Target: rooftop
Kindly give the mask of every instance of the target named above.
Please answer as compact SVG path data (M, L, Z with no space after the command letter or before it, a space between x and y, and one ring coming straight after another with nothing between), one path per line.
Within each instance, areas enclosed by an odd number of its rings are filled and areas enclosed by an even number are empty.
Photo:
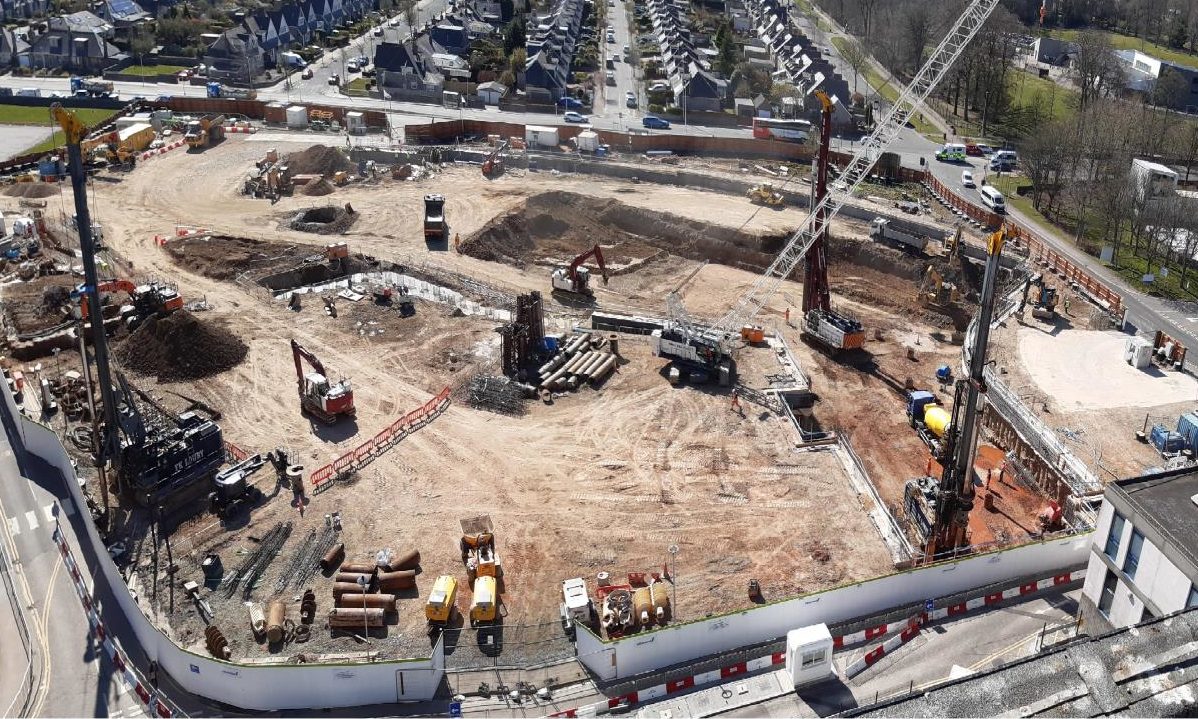
M1193 664L1198 660L1198 642L1192 641L1198 630L1198 610L1191 610L1099 636L1086 638L979 675L970 676L911 695L846 713L850 716L977 716L981 706L985 716L1060 716L1083 717L1118 715L1146 717L1171 717L1194 716L1198 708L1198 671Z
M1198 569L1198 504L1193 500L1198 494L1198 472L1193 467L1117 481L1109 486L1111 493L1121 497L1135 509L1137 515L1147 519L1168 543L1181 550Z

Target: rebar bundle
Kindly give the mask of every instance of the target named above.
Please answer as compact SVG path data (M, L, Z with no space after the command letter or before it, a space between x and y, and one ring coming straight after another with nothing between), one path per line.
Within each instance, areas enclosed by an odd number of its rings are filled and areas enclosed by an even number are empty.
M305 560L309 558L312 550L319 540L317 530L313 529L308 533L297 551L293 553L291 560L286 569L277 580L274 589L274 593L279 594L285 591L291 582L302 568L306 566Z
M524 390L506 378L483 375L475 375L467 388L467 400L473 408L511 416L522 416L526 411Z
M332 525L328 525L324 529L313 546L310 554L303 561L298 572L296 572L292 583L297 589L306 585L319 570L321 558L333 547L337 540L337 531Z
M224 580L225 597L232 597L238 587L243 581L247 582L244 592L247 596L252 589L253 583L274 557L291 531L291 523L287 521L286 525L277 522L259 543L257 548L244 558L235 571Z

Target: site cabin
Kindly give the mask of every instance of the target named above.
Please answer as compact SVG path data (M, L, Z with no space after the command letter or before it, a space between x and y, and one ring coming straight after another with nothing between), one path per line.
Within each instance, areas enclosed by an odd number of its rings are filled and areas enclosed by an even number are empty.
M455 610L457 589L457 581L453 576L443 575L437 578L427 601L425 609L426 618L430 629L439 629L448 625L451 621Z

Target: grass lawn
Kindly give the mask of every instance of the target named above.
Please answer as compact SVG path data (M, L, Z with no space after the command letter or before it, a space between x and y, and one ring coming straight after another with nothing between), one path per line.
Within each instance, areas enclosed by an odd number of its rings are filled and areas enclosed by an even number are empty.
M860 78L873 88L886 100L891 103L895 102L899 97L900 89L893 84L883 79L871 65L867 65L860 73ZM917 131L930 137L938 137L942 135L933 123L928 122L917 112L911 116L911 123ZM838 36L831 39L838 51L843 53L848 41L844 38Z
M1130 248L1121 247L1117 260L1119 265L1110 267L1126 280L1130 286L1149 293L1170 299L1194 300L1195 294L1191 291L1182 288L1180 268L1172 268L1165 277L1161 277L1161 266L1159 258L1149 267L1144 258L1133 255ZM1154 283L1145 285L1142 281L1143 276L1150 273L1155 275ZM1186 280L1187 285L1194 286L1194 273L1192 268Z
M1110 32L1102 31L1108 38L1112 46L1117 50L1124 50L1128 49L1137 50L1153 56L1159 59L1193 67L1198 67L1198 55L1192 54L1183 50L1177 50L1139 38ZM1071 42L1076 41L1080 31L1076 30L1064 30L1058 29L1050 31L1050 36Z
M351 81L346 85L346 89L352 91L359 91L364 93L368 90L366 86L367 82L366 78L359 77Z
M145 76L170 75L174 75L181 71L190 69L182 66L166 65L155 65L151 66L137 65L133 65L118 72L123 74Z
M32 107L0 104L0 125L51 125L52 121L48 107ZM92 125L113 115L115 111L104 109L90 109L76 108L72 110L85 125Z
M21 154L25 154L47 152L61 145L63 141L63 135L61 130L55 130L52 136L41 142L25 150Z
M1076 114L1079 98L1079 91L1062 86L1049 79L1043 79L1032 73L1019 70L1009 82L1013 107L1032 110L1038 102L1048 108L1051 119L1056 120L1071 117Z

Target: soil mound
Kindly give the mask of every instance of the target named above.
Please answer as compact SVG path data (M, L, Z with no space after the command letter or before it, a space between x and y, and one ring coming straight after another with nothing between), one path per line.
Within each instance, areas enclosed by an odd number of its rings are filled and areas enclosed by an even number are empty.
M186 310L179 310L164 318L152 317L144 322L122 343L116 349L116 357L123 366L139 374L156 376L159 382L192 380L210 376L229 370L242 362L248 353L248 346L225 327L201 320Z
M330 176L339 171L349 171L355 169L355 165L339 150L335 148L318 144L300 152L292 153L286 157L286 161L292 174L306 174Z
M322 196L330 194L334 191L334 186L325 178L315 182L311 182L304 186L301 191L305 196Z
M17 183L5 189L4 194L8 196L35 199L44 198L59 194L58 186L45 183Z
M501 262L523 267L536 246L531 233L528 220L523 213L509 213L494 218L478 231L464 240L459 247L462 253L475 258L490 261Z

